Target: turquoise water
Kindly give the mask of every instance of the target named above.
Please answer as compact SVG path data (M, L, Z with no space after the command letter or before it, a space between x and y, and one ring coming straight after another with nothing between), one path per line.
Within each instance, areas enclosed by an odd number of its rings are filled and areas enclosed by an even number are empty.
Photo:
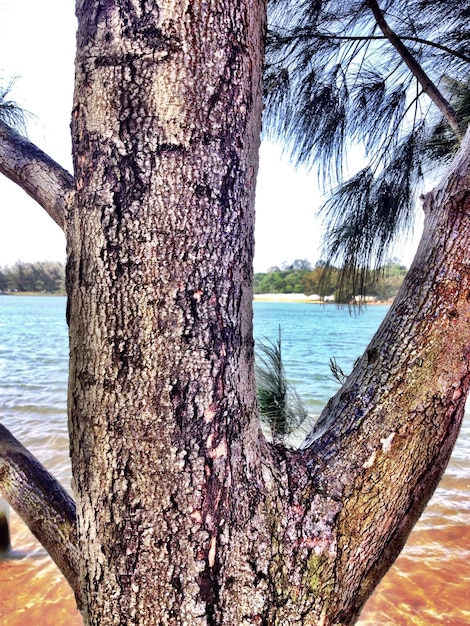
M0 405L1 419L6 426L15 430L15 436L28 438L34 430L37 434L46 429L48 434L63 427L67 385L68 349L65 316L66 298L60 297L2 296L0 300ZM349 372L354 361L363 351L387 311L385 306L373 306L357 317L351 316L347 310L339 310L331 305L325 306L297 303L276 303L254 302L255 338L257 342L277 339L279 326L281 327L284 364L290 381L294 383L312 413L317 415L339 386L331 377L328 362L334 356L345 372Z
M339 385L332 377L329 366L330 359L334 357L345 373L349 373L355 361L363 352L388 310L388 306L371 306L358 315L351 314L347 308L339 308L331 304L325 306L316 304L254 301L254 333L256 342L276 341L281 327L282 352L283 360L289 381L294 384L311 414L318 416L329 399L338 390Z
M0 296L0 421L25 445L65 484L69 484L70 480L66 418L66 408L68 369L68 334L65 318L66 297L57 297Z
M445 476L413 533L400 559L380 586L365 610L360 625L367 626L451 624L457 626L470 623L470 600L468 592L470 552L470 419L468 414ZM67 488L70 483L66 414L68 352L64 297L0 296L0 421L14 433ZM294 383L312 415L316 417L339 386L332 378L328 364L333 356L345 372L349 372L356 358L360 356L388 310L386 306L371 306L357 318L333 306L293 303L254 302L255 337L258 342L265 339L276 340L281 325L284 364L289 380ZM69 626L72 622L69 614L61 621L55 612L48 622L39 609L45 593L43 583L38 588L38 600L29 597L27 604L36 617L28 618L24 612L25 600L19 596L16 603L10 598L16 583L9 570L2 571L3 582L11 579L11 588L4 585L4 593L0 592L0 625L35 623ZM25 584L30 590L38 577L47 582L48 596L52 594L48 610L55 611L54 606L73 605L68 589L48 561L41 564L41 575L35 560L26 559L22 565ZM26 554L42 552L13 512L14 548ZM0 565L19 571L20 563ZM74 624L81 622L77 613Z
M0 296L0 420L8 428L44 462L59 478L69 482L68 454L64 459L63 452L67 452L66 413L68 350L67 328L65 320L66 297ZM312 416L318 416L328 400L340 388L329 370L329 360L334 357L344 371L349 373L354 362L362 353L387 312L387 306L371 306L358 316L353 315L346 309L339 309L333 305L320 305L297 303L280 303L255 301L254 306L255 341L276 340L281 326L283 359L288 378L296 387ZM459 459L468 458L470 451L470 438L465 424L462 440L455 453Z

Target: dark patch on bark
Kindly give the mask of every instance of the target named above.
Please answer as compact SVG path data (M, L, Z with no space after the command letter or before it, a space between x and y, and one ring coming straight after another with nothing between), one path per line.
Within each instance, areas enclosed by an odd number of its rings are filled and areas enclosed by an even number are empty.
M198 577L198 583L200 590L200 599L206 604L207 626L217 626L216 612L216 608L219 603L220 587L217 579L218 567L211 568L207 562L205 569Z
M376 361L380 354L378 349L374 347L373 348L369 348L366 353L368 361L369 364L373 364Z
M86 389L96 385L96 379L93 375L86 371L82 371L77 374L77 377L83 389Z
M0 553L6 552L10 550L11 546L11 542L9 524L7 514L5 511L0 511Z
M221 114L226 115L223 103L233 101L239 101L238 84L232 78L240 73L243 62L243 50L237 45L231 42L230 50L222 73L218 84L208 101L208 118L213 117L220 118ZM229 133L231 144L233 141L233 134ZM240 120L238 120L236 125L240 126ZM228 123L223 126L230 127ZM236 120L231 120L232 125ZM239 135L243 135L242 131ZM221 110L221 103L223 108Z
M188 409L186 400L188 396L188 385L184 384L180 381L178 381L170 388L170 398L173 408L173 416L180 433L182 433L188 420Z
M201 200L206 199L210 202L212 201L212 190L210 185L206 184L197 184L195 187L194 191L197 198Z
M163 142L164 143L159 143L156 147L154 154L158 156L167 155L172 153L177 154L183 154L187 152L187 148L180 144L169 143Z
M106 19L107 14L114 5L113 0L103 0L98 3L94 0L82 0L80 13L77 10L77 18L82 27L78 30L77 41L77 49L80 50L90 42L94 40L99 24Z
M66 322L69 327L71 322L73 309L72 305L73 301L73 288L76 280L75 271L75 257L73 253L70 253L67 257L65 275L65 283L67 296L66 307Z
M160 13L158 5L154 3L141 3L142 15L137 15L132 2L123 1L119 9L122 28L119 33L120 37L134 41L154 51L165 51L172 52L180 48L180 42L175 34L165 34L158 26ZM81 4L81 10L77 16L81 27L78 32L77 47L81 49L91 42L95 42L98 29L102 23L106 24L104 40L109 43L117 36L109 25L111 11L116 8L116 3L112 0L101 0L98 4L93 0L84 0ZM118 64L126 63L123 58Z
M85 275L84 262L83 258L80 258L78 265L78 274L77 278L78 284L81 288L81 286L85 286Z
M128 339L124 340L118 338L115 342L113 354L116 362L119 366L119 369L117 375L118 380L126 380L130 367L138 372L142 361L142 352L138 343ZM119 348L117 344L120 344Z
M183 592L183 586L181 580L182 579L178 576L174 575L171 579L171 584L175 590L177 594L177 595L181 596Z
M119 216L122 217L124 210L131 204L141 202L144 196L149 190L149 182L147 179L146 173L141 170L140 166L136 163L136 159L126 155L121 158L117 164L114 172L115 176L114 201L115 201L116 211L119 211ZM137 143L138 138L135 138L131 143ZM138 156L139 152L136 150L133 154ZM128 139L129 133L126 133Z
M163 32L158 26L160 15L159 7L154 3L141 2L141 10L142 14L139 16L134 8L134 2L124 1L121 12L123 27L122 35L127 38L133 41L137 41L144 45L149 47L156 51L167 50L169 53L180 48L180 40L173 34L168 34Z
M135 218L130 213L135 213L143 202L145 196L148 191L149 183L135 159L126 155L121 158L116 166L106 171L106 181L112 191L113 203L112 207L104 206L101 211L101 220L106 243L107 256L102 254L103 261L109 265L113 265L113 272L118 279L128 271L128 263L123 263L121 259L123 246L122 242L127 243L128 238L125 232L127 223Z
M233 208L234 200L238 195L236 187L238 181L240 164L238 154L234 151L230 151L227 161L230 165L223 178L220 190L219 198L220 204L223 209L227 219L230 219L230 212Z

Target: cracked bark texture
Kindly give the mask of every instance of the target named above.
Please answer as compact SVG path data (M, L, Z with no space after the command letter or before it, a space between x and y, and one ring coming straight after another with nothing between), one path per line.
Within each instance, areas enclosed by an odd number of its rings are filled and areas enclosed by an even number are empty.
M18 185L44 208L53 220L64 230L67 208L73 201L74 191L73 176L26 138L0 120L0 172Z
M68 275L71 363L69 402L72 461L79 522L82 582L88 602L83 616L88 624L218 624L255 623L266 599L251 583L266 562L268 531L260 514L262 483L253 376L252 299L253 211L260 128L264 7L262 2L167 2L77 2L78 27L75 100L72 124L77 201L68 223Z

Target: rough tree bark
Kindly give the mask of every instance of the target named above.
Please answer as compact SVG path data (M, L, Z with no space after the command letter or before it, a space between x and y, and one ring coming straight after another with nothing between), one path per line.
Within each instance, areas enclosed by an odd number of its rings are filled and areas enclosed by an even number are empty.
M261 111L261 79L264 2L189 2L170 0L158 3L80 1L76 4L79 24L73 133L76 195L67 219L70 350L69 425L78 522L79 575L75 584L81 591L85 624L134 624L206 626L353 625L365 600L398 554L444 470L459 429L469 382L470 313L469 214L470 149L468 137L443 186L425 198L426 227L416 260L393 307L345 385L330 402L301 451L291 451L267 443L260 433L254 394L251 294L254 190Z
M86 622L92 624L204 624L250 622L261 612L250 565L262 558L269 531L260 513L262 480L253 376L252 299L253 209L260 127L264 7L261 1L207 3L166 1L161 3L77 2L78 23L75 100L72 131L77 198L68 222L68 281L71 359L69 405L72 461L77 507Z

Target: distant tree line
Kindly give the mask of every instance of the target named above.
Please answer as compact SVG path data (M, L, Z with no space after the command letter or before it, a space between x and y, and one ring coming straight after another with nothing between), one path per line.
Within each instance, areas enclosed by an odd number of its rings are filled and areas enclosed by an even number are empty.
M344 281L344 274L340 277L340 269L332 266L327 267L325 262L319 261L313 266L307 259L297 259L290 265L285 265L281 268L277 267L270 267L266 273L256 273L254 277L254 294L273 293L285 294L290 293L300 293L308 296L316 294L326 297L336 296L340 279ZM342 292L346 294L346 299L350 300L360 295L367 296L381 300L386 300L394 297L401 285L408 270L395 258L388 261L383 267L369 272L362 288L362 294L357 293L352 283L348 285L341 284Z
M0 292L22 292L65 293L65 267L63 263L55 262L41 262L27 263L19 261L12 266L0 267Z

